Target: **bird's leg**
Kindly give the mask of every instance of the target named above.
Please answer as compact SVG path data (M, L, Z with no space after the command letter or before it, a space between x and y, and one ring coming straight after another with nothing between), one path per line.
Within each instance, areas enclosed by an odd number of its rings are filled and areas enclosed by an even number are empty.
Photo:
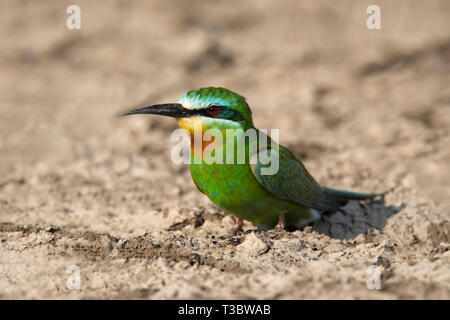
M275 227L275 229L279 229L283 230L287 227L286 226L285 214L280 214L279 217L278 223Z
M239 232L243 232L243 228L244 220L240 218L236 218L238 219L236 225L231 231L234 235L238 234Z

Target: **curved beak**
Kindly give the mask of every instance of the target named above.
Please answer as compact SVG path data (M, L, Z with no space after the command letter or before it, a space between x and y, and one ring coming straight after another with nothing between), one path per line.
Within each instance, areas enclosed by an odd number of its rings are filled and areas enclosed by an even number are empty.
M122 116L126 116L136 114L153 114L167 116L177 118L189 117L191 114L191 110L184 108L181 104L177 103L170 103L166 104L161 104L143 107L136 109L132 110L121 115Z

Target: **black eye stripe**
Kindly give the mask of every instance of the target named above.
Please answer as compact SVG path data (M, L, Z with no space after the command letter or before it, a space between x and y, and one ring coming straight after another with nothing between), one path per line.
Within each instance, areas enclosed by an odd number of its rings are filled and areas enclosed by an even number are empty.
M207 107L209 108L194 110L195 114L200 115L207 117L220 119L224 119L234 121L240 121L244 120L244 118L241 113L237 110L231 109L229 107L217 105L211 105ZM210 112L210 107L218 107L219 109L215 112Z
M218 114L222 112L224 108L223 106L215 105L210 105L207 109L207 111L208 113L213 115Z
M225 106L215 105L210 105L205 109L199 109L195 110L196 113L203 116L215 118L221 118L221 114L226 108ZM212 112L214 108L217 108L217 111L213 112Z

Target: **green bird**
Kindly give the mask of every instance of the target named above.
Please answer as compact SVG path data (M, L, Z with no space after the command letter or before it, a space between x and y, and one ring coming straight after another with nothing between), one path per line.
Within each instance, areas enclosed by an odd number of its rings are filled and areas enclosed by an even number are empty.
M190 167L192 179L199 190L208 196L210 200L224 210L238 218L234 232L242 231L243 221L246 220L267 228L275 227L284 229L289 226L300 228L319 218L323 213L336 212L350 200L360 200L372 199L379 195L353 192L333 189L322 186L313 178L299 159L287 148L277 143L270 137L254 127L250 108L244 97L227 89L218 87L207 87L190 91L181 97L178 103L167 103L138 108L122 115L143 114L157 114L176 118L180 127L187 131L191 138ZM234 134L231 149L225 142L213 139L201 142L201 152L196 152L195 132L199 127L202 134L212 129L226 137L230 137L230 132ZM272 161L277 161L277 171L270 174L264 174L264 169L268 170L273 165ZM268 162L262 160L262 155L268 156L272 151L277 157ZM256 132L256 139L250 139L244 134L250 130ZM239 149L245 153L244 161L237 161ZM211 153L204 152L212 143L216 144ZM229 161L216 161L224 158ZM227 154L232 156L227 159Z

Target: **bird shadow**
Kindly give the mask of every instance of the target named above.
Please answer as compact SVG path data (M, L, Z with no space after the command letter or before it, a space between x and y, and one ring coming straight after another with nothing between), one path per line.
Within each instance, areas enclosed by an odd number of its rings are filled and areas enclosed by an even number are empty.
M368 202L351 201L338 212L323 214L321 218L310 225L313 231L324 234L332 238L344 240L354 238L360 234L364 234L373 229L382 229L386 224L389 217L401 211L404 207L404 205L398 206L386 206L383 199Z

